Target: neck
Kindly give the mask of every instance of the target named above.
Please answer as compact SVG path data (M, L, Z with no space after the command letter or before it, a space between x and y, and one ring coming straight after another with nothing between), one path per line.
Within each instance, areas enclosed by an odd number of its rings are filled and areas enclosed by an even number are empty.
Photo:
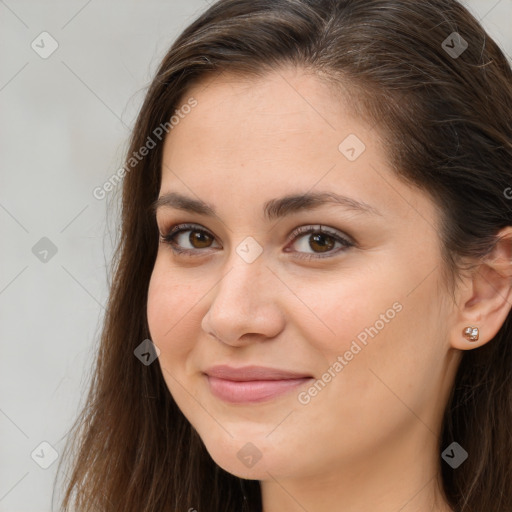
M407 436L408 442L404 443L404 437L382 443L377 451L374 446L365 455L358 451L356 456L346 460L337 467L326 464L323 472L312 470L309 474L279 475L269 475L269 479L261 480L263 512L325 512L326 510L344 512L367 512L371 510L377 512L453 512L446 500L441 485L439 452L435 436L422 424L417 424L416 432L412 436Z

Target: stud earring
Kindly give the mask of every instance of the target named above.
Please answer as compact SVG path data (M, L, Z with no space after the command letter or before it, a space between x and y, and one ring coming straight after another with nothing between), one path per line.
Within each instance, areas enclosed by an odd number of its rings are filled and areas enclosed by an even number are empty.
M479 331L478 327L467 326L463 331L463 334L465 338L469 340L471 342L477 341L479 338Z

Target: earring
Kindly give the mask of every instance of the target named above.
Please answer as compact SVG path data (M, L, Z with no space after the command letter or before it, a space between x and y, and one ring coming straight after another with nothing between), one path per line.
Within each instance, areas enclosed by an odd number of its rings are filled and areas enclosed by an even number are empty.
M479 331L478 327L467 326L463 331L463 334L465 338L469 340L471 342L477 341L479 338Z

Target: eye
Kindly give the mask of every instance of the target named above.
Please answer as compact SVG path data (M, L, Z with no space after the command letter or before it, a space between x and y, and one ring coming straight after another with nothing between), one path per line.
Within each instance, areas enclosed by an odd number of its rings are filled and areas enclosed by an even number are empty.
M295 229L288 239L295 243L287 245L284 251L296 253L296 257L303 259L316 259L330 257L355 245L349 238L344 236L337 230L332 230L319 225L314 226L302 226ZM198 225L192 224L179 224L171 227L166 235L160 234L160 242L168 244L173 252L189 256L200 256L205 252L200 249L219 248L211 245L216 239L211 233ZM297 247L293 250L288 249L293 245Z
M198 250L202 249L209 248L214 240L214 236L204 229L194 224L180 224L171 227L167 234L164 235L160 234L160 242L168 244L175 253L185 254L191 256L198 255Z
M342 235L336 230L327 229L320 225L315 226L302 226L293 231L290 237L297 249L291 252L297 252L297 257L305 259L314 259L330 257L355 245L355 243ZM287 245L286 252L290 252ZM312 249L312 253L307 251Z

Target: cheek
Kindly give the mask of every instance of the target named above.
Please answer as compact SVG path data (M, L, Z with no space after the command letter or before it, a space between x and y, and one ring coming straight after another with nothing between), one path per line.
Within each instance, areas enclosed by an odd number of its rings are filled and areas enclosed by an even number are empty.
M195 369L188 367L195 361L190 357L200 333L201 325L201 299L207 291L198 284L190 283L190 279L180 275L179 271L157 263L151 277L148 292L147 313L150 338L160 350L158 360L166 386L175 401L186 416L190 413L190 392L194 393L188 379ZM187 392L182 385L186 382Z
M311 279L296 279L294 289L297 296L291 321L300 325L303 338L320 352L331 357L335 354L341 354L350 349L353 340L358 339L362 341L369 337L367 330L376 323L379 331L383 331L398 315L396 309L400 309L401 283L382 277L389 274L389 268L374 268L363 272L347 271L329 275L312 277Z
M197 312L201 298L204 294L202 288L181 277L175 270L167 269L157 261L149 283L147 309L148 324L152 340L162 352L163 359L166 359L165 355L172 351L173 355L177 355L188 350L190 341L200 326L197 322Z
M433 272L425 281L425 277L434 266L423 265L416 269L392 255L388 258L383 256L378 265L365 265L365 272L340 272L337 277L295 281L299 284L293 289L301 301L296 300L297 308L292 314L294 323L299 326L302 337L321 359L326 370L334 364L339 356L344 356L348 363L342 373L350 374L352 382L356 381L365 390L375 380L375 376L368 370L382 368L389 372L397 386L413 379L428 370L429 363L434 364L443 340L440 324L440 312L436 305L440 297L436 283L437 273Z

